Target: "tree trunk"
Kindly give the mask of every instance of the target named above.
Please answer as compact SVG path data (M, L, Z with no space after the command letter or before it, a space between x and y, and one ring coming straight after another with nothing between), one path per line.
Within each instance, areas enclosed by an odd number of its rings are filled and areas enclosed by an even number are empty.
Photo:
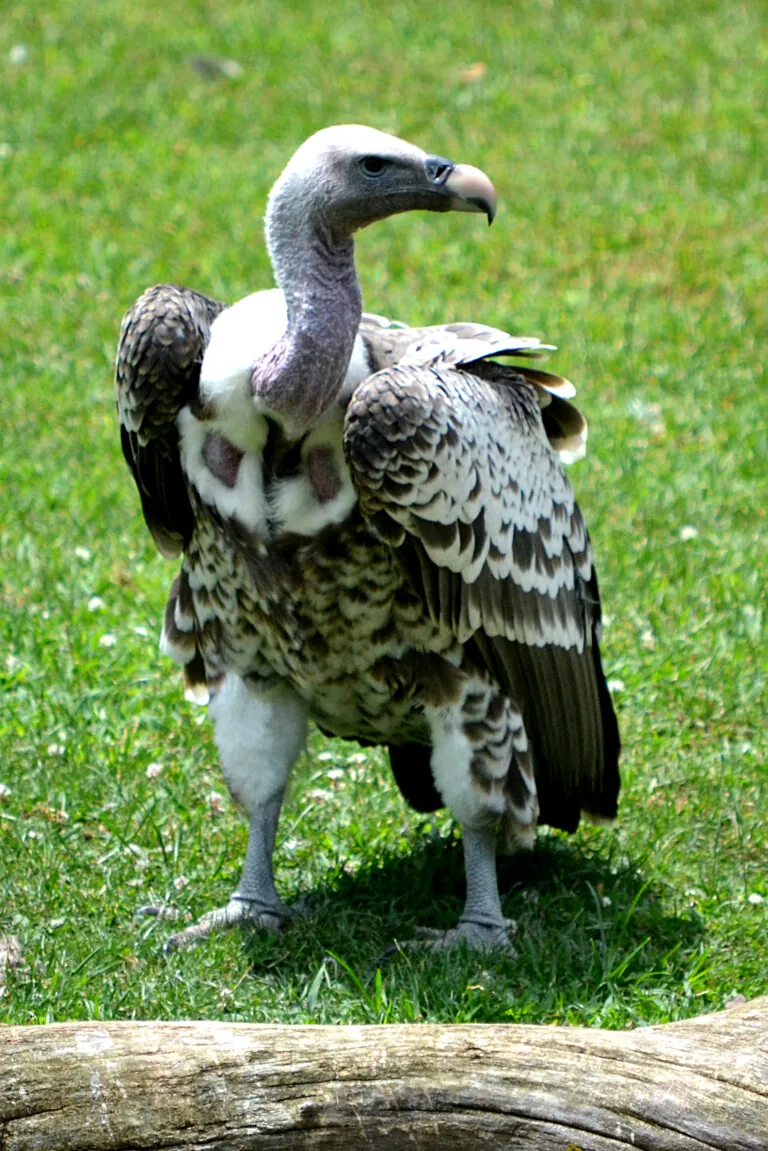
M648 1151L766 1151L768 1147L768 997L724 1012L681 1023L621 1033L582 1028L507 1025L276 1026L215 1023L78 1023L31 1027L0 1027L0 1151L66 1151L172 1149L310 1149L431 1148L605 1151L630 1148Z

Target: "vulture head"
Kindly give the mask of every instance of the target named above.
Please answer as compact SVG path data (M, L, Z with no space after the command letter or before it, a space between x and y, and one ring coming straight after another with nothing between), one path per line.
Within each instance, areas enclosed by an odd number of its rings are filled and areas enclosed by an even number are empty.
M282 337L252 366L251 389L257 409L276 418L290 437L296 438L317 421L339 397L360 321L362 304L354 262L354 232L374 222L410 210L483 212L491 223L496 209L496 195L490 180L478 169L426 153L422 149L377 130L357 125L341 125L321 130L308 139L293 156L270 192L266 214L266 238L275 277L286 301L287 327Z
M378 130L358 125L339 125L318 131L297 150L272 189L267 206L267 234L271 250L283 224L295 229L299 219L339 242L352 236L355 231L376 221L410 210L484 212L490 225L496 213L496 195L493 185L481 170L432 155L411 144Z

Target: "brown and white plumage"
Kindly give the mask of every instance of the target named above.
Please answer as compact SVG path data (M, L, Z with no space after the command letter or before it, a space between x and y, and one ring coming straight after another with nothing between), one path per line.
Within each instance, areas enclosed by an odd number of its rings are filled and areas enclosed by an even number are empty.
M184 554L165 614L163 648L184 666L189 690L208 691L225 778L251 819L243 880L228 906L175 938L182 944L240 919L275 927L289 914L273 888L271 854L283 790L310 718L328 733L386 746L402 794L421 811L448 804L463 826L468 890L463 920L445 939L497 945L506 939L493 862L497 824L508 842L529 841L537 819L573 831L583 811L610 818L616 813L619 735L599 659L600 607L589 537L562 464L583 454L587 426L570 401L573 385L526 362L546 350L540 343L471 323L414 329L361 313L350 238L356 229L384 216L414 208L482 210L492 216L496 201L488 178L369 129L346 126L316 134L294 157L270 196L266 233L280 289L257 293L229 309L190 290L163 285L146 292L124 319L118 356L117 391L124 446L151 533L165 555ZM500 361L512 355L525 363L512 367Z

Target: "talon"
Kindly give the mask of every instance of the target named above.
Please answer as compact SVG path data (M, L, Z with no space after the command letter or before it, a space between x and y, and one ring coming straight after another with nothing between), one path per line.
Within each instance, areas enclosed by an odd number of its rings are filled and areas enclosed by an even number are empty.
M403 944L396 940L379 954L374 961L377 966L383 963L386 963L406 949L409 945L407 941Z
M179 909L171 907L152 905L144 905L136 909L134 913L135 917L151 917L167 921L177 921L180 917Z

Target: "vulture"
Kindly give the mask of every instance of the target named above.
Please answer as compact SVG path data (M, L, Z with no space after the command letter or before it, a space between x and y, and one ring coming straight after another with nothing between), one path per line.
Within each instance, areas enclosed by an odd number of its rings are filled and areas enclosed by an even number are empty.
M394 777L407 803L423 813L447 806L461 827L466 879L465 907L455 928L434 934L433 946L507 947L510 930L497 890L496 851L531 845L538 822L573 832L583 813L603 822L615 817L619 787L619 733L600 658L600 602L589 534L562 465L583 454L587 430L568 381L530 364L552 347L474 322L412 328L363 311L354 255L354 233L378 220L411 210L480 212L493 222L496 193L486 174L367 127L346 124L317 131L292 157L268 196L264 233L277 287L257 292L228 307L190 289L166 284L148 289L124 317L117 356L116 389L123 450L138 490L147 525L162 555L181 560L166 606L160 649L182 666L188 694L208 703L224 778L250 823L242 876L229 902L169 938L179 947L241 922L276 931L294 914L275 890L272 859L280 809L292 766L303 748L309 720L334 737L387 747Z

